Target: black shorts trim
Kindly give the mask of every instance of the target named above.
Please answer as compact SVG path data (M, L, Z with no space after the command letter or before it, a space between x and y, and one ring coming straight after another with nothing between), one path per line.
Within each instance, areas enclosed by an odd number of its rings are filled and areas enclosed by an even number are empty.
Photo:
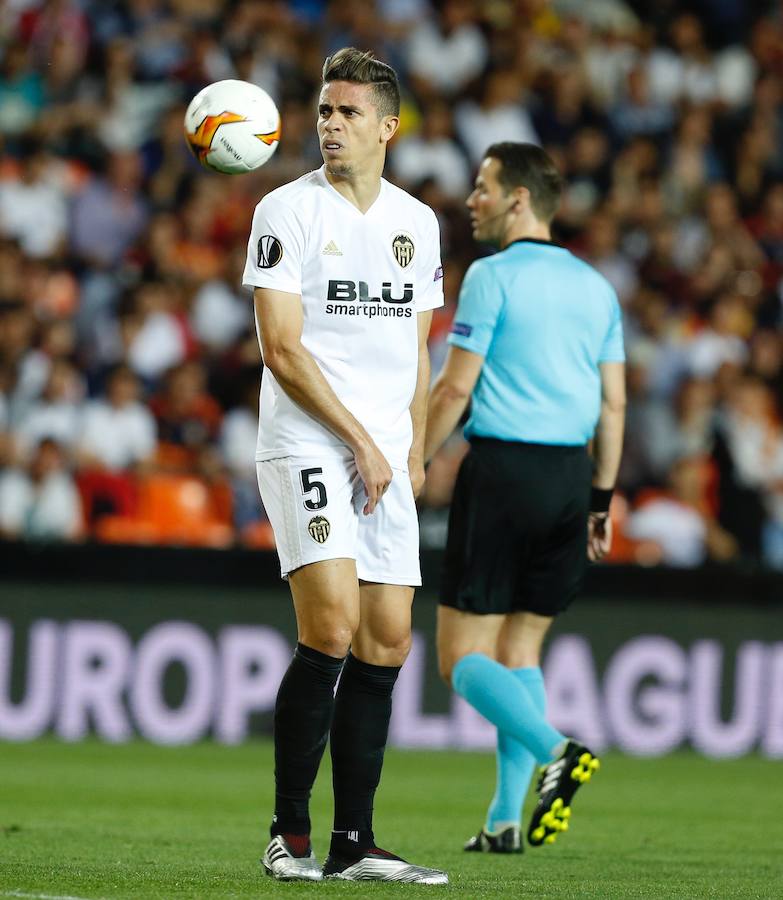
M474 438L458 473L450 514L440 604L479 615L527 611L552 617L569 607L582 585L586 563L587 522L593 465L585 446L547 445Z

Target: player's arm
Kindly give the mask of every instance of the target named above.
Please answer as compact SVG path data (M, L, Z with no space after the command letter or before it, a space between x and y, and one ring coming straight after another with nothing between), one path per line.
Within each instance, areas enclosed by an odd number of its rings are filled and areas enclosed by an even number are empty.
M257 286L254 291L255 314L258 325L264 364L275 377L281 387L294 402L328 428L353 451L359 473L363 480L368 498L364 513L371 514L391 481L392 469L366 430L340 401L311 355L301 343L303 324L303 309L300 295Z
M428 405L426 435L424 445L424 461L428 462L451 434L461 419L480 374L485 356L451 345L448 351L445 363L431 390Z
M408 462L409 473L414 495L417 498L424 484L424 460L423 455L427 416L427 402L430 374L430 362L428 340L433 314L432 309L417 313L418 349L418 366L416 387L410 407L413 431L413 437Z
M608 516L609 503L616 481L621 459L624 431L626 400L625 377L625 364L620 362L604 362L599 365L601 384L601 409L593 443L594 470L593 475L593 490L588 529L588 557L593 561L600 560L611 548L611 521Z

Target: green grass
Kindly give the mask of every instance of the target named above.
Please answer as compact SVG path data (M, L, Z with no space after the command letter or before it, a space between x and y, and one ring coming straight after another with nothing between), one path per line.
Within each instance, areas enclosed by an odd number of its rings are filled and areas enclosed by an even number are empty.
M257 863L264 841L271 800L271 746L263 742L228 748L207 744L184 748L160 748L141 743L113 747L92 742L72 746L48 740L27 744L0 744L0 897L157 898L246 898L264 896L378 898L433 895L477 898L771 898L783 895L781 872L780 764L754 757L731 762L708 762L688 753L650 761L607 755L600 776L577 797L571 830L553 845L512 857L465 855L460 844L479 826L493 782L493 758L483 754L389 752L376 815L376 832L382 844L414 861L446 868L452 879L448 888L370 884L281 884L263 876ZM326 760L313 797L314 843L320 858L327 848L330 806L328 768Z

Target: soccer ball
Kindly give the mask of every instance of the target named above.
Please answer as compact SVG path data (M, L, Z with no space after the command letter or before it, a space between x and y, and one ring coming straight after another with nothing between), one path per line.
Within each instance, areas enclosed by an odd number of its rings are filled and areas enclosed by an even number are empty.
M281 129L280 116L273 100L262 88L247 82L229 79L213 83L201 90L190 102L185 115L185 136L191 150L202 165L212 170L228 174L247 173L265 164L274 153L279 142Z

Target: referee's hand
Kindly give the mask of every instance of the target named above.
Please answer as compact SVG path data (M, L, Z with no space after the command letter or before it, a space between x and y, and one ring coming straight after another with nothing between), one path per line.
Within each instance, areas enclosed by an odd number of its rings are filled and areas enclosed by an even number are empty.
M385 457L371 440L369 443L356 450L354 454L358 472L363 482L368 500L363 509L364 515L371 515L391 482L393 473Z
M588 559L592 562L598 562L610 551L612 540L612 523L608 513L590 513L588 519L588 530L587 551Z

